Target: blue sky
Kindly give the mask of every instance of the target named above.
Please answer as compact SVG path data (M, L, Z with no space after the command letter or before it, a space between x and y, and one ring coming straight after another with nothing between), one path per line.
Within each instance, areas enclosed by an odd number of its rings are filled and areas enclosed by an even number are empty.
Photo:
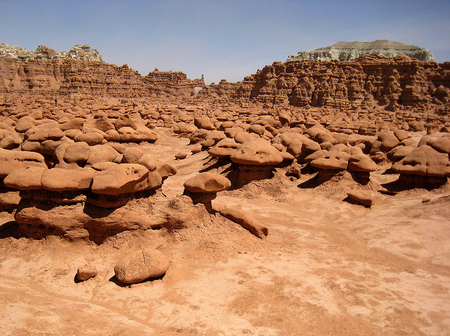
M0 0L0 41L33 50L39 45L47 45L58 51L69 50L76 44L88 44L99 51L105 62L121 65L125 63L143 75L156 68L162 71L184 71L190 79L199 78L204 74L206 83L219 82L223 77L230 81L238 81L275 61L286 61L287 57L298 52L331 45L339 41L372 41L378 39L388 39L427 48L433 52L438 62L450 61L450 0L388 0L369 1L365 0L277 0L273 1L259 0L192 0L188 1L174 0L120 0Z

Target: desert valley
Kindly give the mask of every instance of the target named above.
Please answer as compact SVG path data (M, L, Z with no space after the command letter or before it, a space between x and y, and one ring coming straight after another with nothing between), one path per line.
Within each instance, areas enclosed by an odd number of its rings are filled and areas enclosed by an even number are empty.
M155 70L143 76L125 64L121 66L105 63L97 50L87 45L77 45L67 53L41 45L34 52L0 43L0 332L4 335L274 335L449 335L450 327L450 62L437 63L428 50L382 39L371 44L340 42L333 46L289 56L286 62L275 62L236 82L221 81L207 85L203 78L189 79L184 72Z

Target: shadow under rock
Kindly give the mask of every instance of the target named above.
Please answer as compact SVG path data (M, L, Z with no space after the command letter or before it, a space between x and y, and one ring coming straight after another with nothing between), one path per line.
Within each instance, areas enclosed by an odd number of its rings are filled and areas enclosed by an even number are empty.
M443 186L448 183L448 177L423 176L401 174L397 180L387 183L380 185L390 192L398 192L417 188L421 188L429 190L437 189Z
M120 280L119 281L115 275L109 279L109 281L114 283L118 286L123 287L127 287L132 285L134 284L128 284L122 283ZM164 278L165 274L159 277L149 278L140 282L135 283L138 284L140 284L150 282L152 282L156 280L161 280Z
M340 170L319 170L319 172L310 179L298 185L299 188L306 189L312 189L317 187L326 182L340 176L339 175L343 172Z
M370 208L370 206L368 205L366 205L351 198L347 196L343 201L348 203L351 204L362 206L366 208Z
M18 239L22 236L20 230L19 224L15 221L9 221L0 226L0 239L6 238L10 238L9 237Z

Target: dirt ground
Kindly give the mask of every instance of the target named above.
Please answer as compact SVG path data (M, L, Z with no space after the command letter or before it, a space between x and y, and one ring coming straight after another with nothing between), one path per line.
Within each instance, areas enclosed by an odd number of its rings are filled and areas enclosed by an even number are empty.
M253 182L237 190L220 192L215 202L240 207L269 228L269 236L264 239L259 239L235 223L217 215L184 229L121 233L99 245L86 242L68 242L53 235L41 240L7 237L0 239L0 334L9 335L246 335L450 335L450 187L445 186L433 191L415 189L391 195L380 193L371 209L345 200L347 191L353 185L344 179L338 182L327 182L316 188L302 187L313 175L304 174L300 180L291 180L279 171L273 179ZM174 160L176 152L189 149L188 140L169 136L166 130L160 129L156 144L140 144L145 151L178 167L178 174L166 180L162 189L164 195L170 198L183 193L182 183L202 169L208 161L207 153L190 154L185 160ZM114 279L114 266L118 259L129 251L150 246L158 248L170 258L170 267L164 277L124 287ZM76 270L85 264L96 266L98 276L83 282L75 281ZM381 170L372 174L372 181L379 184L395 180L398 176L386 174ZM13 225L11 213L0 213L0 232Z

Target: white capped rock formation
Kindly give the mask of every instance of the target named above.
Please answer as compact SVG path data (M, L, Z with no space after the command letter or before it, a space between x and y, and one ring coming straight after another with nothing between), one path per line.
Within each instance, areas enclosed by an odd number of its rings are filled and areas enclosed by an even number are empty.
M5 43L0 43L0 57L14 58L21 61L36 60L70 59L79 59L87 61L98 61L102 62L102 57L96 49L91 49L90 45L76 45L68 52L64 51L60 52L56 52L53 48L47 46L39 45L33 52L17 46L10 46Z
M356 41L352 42L340 41L333 45L316 49L309 51L302 51L295 55L288 56L287 61L307 60L314 61L321 60L321 61L344 60L348 61L369 54L375 54L392 57L402 54L424 61L435 61L433 53L427 49L416 46L388 40L377 40L370 42L362 42Z

